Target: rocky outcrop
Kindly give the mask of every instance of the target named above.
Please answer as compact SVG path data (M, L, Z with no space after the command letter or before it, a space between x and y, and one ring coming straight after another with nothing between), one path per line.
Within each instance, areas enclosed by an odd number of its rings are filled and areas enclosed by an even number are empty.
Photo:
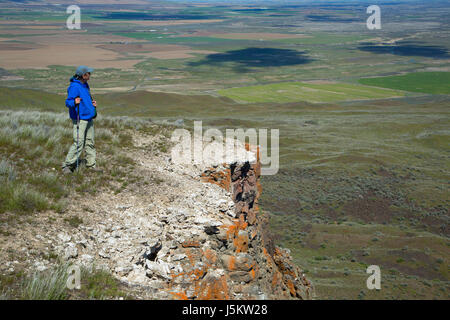
M262 191L260 183L260 166L256 151L256 162L252 163L241 159L220 164L210 163L205 165L177 164L166 154L155 155L147 146L152 142L146 137L135 137L132 157L137 161L133 173L144 180L116 194L104 193L93 195L83 195L83 206L77 205L78 200L74 199L68 209L71 215L82 217L83 224L73 229L66 229L61 225L35 225L32 233L39 234L38 242L44 252L55 252L70 263L106 269L119 279L138 291L137 298L150 299L313 299L313 288L300 269L293 264L288 250L275 246L267 230L267 218L258 207L258 200ZM50 267L49 262L43 259L36 262L36 270L43 270ZM18 240L17 246L25 245ZM32 240L22 237L28 242Z
M205 273L214 271L209 277L196 279L198 290L192 291L190 295L185 291L176 293L179 297L188 298L211 299L225 299L229 298L250 299L313 299L313 287L299 268L293 264L288 250L274 246L267 230L267 219L258 208L258 199L262 190L259 179L261 169L259 159L254 165L248 162L225 164L221 166L208 168L202 175L203 181L216 184L230 192L234 205L234 215L233 224L223 225L210 233L210 242L214 244L209 252L203 252L208 267Z

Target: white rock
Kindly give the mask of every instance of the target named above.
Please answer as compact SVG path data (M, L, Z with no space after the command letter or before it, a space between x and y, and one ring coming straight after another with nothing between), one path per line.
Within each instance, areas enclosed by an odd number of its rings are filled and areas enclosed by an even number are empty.
M128 275L132 270L133 272L133 268L130 266L118 266L115 268L115 272L123 276L124 276Z
M63 256L65 260L68 260L72 258L76 258L78 255L78 250L76 246L74 244L70 243L70 244L64 251L64 256Z
M107 243L109 246L114 247L116 244L116 239L114 237L110 237L109 239L108 237Z
M171 279L170 273L171 267L168 263L161 260L158 260L158 262L150 261L151 260L146 260L146 264L145 265L147 269L147 274L151 275L154 274L158 275L166 279Z
M99 256L106 259L109 259L110 257L103 249L99 251Z
M143 284L148 281L147 280L146 271L142 268L138 268L134 269L129 273L127 277L127 281L134 284Z
M71 236L64 233L60 233L56 236L63 242L69 242L71 240Z
M172 259L172 261L180 261L186 258L187 257L186 254L176 254L171 257Z
M88 254L83 254L82 256L81 254L81 259L83 262L90 263L94 260L93 256L92 256Z
M228 216L231 216L229 217L235 218L236 216L236 214L234 210L227 210L226 212Z
M117 204L116 209L122 210L124 210L134 207L131 205L118 205Z
M36 270L40 272L46 270L47 268L41 261L37 261L34 265ZM11 269L15 270L12 268L11 268Z

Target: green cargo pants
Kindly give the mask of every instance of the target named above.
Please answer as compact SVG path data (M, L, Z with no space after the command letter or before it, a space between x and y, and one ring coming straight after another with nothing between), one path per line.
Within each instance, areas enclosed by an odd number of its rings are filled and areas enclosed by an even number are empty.
M78 137L79 142L77 146L77 121L72 119L73 123L73 139L74 141L69 150L65 160L62 166L63 168L68 167L76 168L77 154L77 149L79 158L83 150L85 150L86 158L86 167L95 167L96 163L96 153L94 141L94 124L93 120L80 120L79 126Z

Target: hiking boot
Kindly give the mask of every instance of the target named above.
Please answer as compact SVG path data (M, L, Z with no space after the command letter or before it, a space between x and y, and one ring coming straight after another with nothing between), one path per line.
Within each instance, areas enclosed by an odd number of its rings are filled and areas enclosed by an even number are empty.
M62 170L63 174L67 175L68 174L72 174L73 172L71 168L69 167L64 167Z

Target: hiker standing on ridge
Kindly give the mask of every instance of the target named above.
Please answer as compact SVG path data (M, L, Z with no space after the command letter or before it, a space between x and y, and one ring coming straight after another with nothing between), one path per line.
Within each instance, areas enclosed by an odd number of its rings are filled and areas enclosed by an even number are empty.
M69 150L65 160L62 166L62 170L66 174L72 173L79 164L79 157L84 148L86 155L86 167L92 171L101 172L101 170L96 169L96 152L94 142L94 123L93 119L97 116L96 108L97 104L90 94L90 88L87 82L93 69L85 66L79 66L76 70L75 74L70 80L70 84L67 90L68 95L65 103L69 110L69 114L73 124L73 137L74 141Z

